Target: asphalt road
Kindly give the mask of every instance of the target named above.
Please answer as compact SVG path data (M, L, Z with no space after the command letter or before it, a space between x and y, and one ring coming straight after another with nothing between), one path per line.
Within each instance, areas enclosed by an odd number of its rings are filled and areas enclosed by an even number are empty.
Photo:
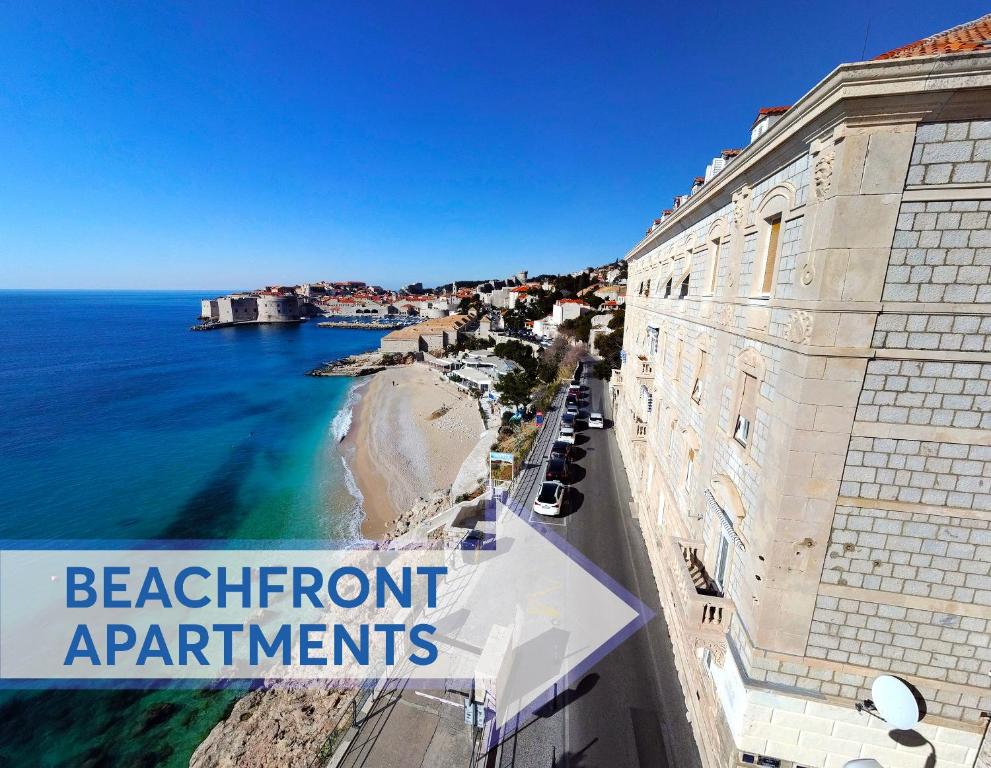
M630 511L630 491L609 416L607 387L601 380L585 378L589 390L582 410L601 410L607 415L607 430L585 429L579 432L569 508L560 519L549 519L552 528L659 615L621 644L579 680L566 680L561 694L494 750L482 764L502 768L695 768L701 764L687 718L666 627L639 526ZM512 494L529 508L543 472L543 462L521 477ZM563 398L560 394L534 454L545 459L552 438L556 431Z

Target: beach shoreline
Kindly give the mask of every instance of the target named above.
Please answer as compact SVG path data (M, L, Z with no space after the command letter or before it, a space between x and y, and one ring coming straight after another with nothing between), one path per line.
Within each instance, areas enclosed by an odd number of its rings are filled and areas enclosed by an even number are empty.
M363 539L379 541L391 536L400 520L408 517L414 506L447 506L451 489L469 456L473 455L485 429L476 399L426 365L415 363L385 370L375 374L362 383L352 409L350 428L341 443L341 451L361 498L364 516L361 525Z

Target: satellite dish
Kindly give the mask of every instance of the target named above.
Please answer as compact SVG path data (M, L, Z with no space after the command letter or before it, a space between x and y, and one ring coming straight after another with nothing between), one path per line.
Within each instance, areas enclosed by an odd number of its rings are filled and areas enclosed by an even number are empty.
M872 758L864 758L862 759L855 759L844 764L844 768L883 768L882 764Z
M909 730L914 728L920 720L920 712L919 705L911 688L903 681L893 676L883 675L875 679L871 688L872 698L878 713L882 718L896 729L901 730Z

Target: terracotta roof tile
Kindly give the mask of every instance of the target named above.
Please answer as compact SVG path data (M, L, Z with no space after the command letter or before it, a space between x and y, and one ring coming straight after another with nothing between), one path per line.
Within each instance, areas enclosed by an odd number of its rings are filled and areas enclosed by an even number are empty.
M981 50L991 51L991 13L977 19L892 50L875 57L876 60L950 54Z
M782 115L790 109L790 105L786 106L780 106L764 107L760 108L756 117L753 122L752 127L766 117L771 116Z

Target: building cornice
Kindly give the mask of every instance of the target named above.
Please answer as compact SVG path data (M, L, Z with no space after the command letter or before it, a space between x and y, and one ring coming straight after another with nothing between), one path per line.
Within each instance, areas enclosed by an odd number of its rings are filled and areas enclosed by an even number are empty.
M748 172L798 137L805 144L844 119L852 127L886 124L915 123L941 114L956 91L991 88L991 53L973 53L841 64L792 106L764 135L750 145L732 162L663 222L628 251L623 259L630 260L641 256L648 247L663 242L718 198L736 189ZM974 98L976 102L991 114L987 99ZM908 94L917 95L909 102L902 98Z

